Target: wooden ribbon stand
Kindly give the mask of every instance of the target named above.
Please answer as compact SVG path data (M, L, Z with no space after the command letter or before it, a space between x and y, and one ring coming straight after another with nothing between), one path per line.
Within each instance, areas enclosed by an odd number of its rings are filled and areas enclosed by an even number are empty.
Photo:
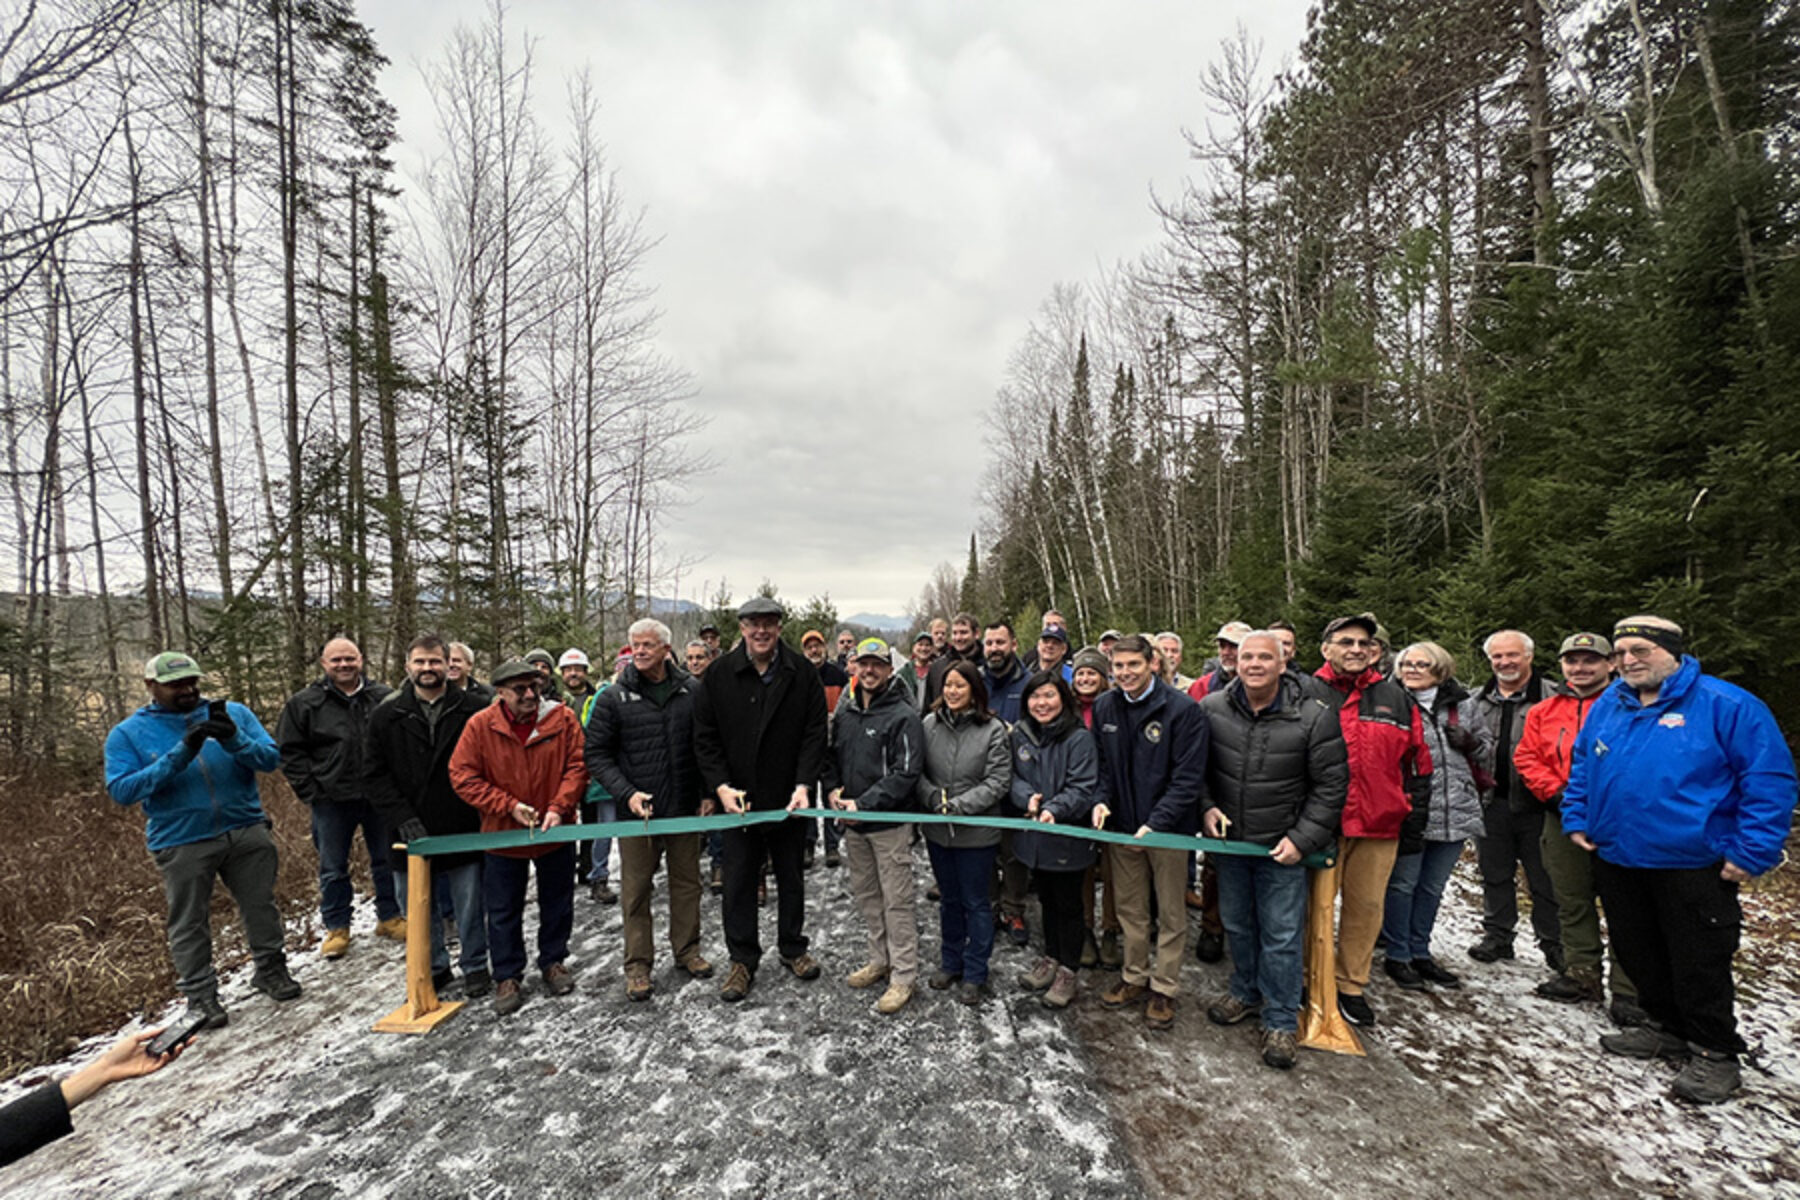
M1338 868L1334 861L1333 866L1311 870L1309 909L1306 924L1304 966L1306 985L1306 1002L1299 1016L1299 1045L1340 1054L1366 1056L1358 1037L1338 1009L1335 979L1335 913L1338 884Z
M407 1002L376 1022L373 1027L375 1032L418 1034L426 1033L456 1013L463 1005L462 1001L440 1001L432 982L431 959L431 923L439 919L433 901L429 859L419 855L409 855L407 885L408 909L406 953Z

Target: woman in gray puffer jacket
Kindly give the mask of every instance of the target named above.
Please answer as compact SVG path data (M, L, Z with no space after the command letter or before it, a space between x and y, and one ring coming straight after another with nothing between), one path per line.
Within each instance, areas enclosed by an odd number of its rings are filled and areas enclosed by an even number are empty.
M988 710L988 694L978 666L958 660L944 673L941 693L924 720L924 762L917 793L923 811L971 816L996 814L1012 777L1007 725ZM924 826L930 862L941 894L940 919L941 942L940 967L927 981L936 990L958 985L958 999L973 1006L989 995L988 968L994 937L990 890L1000 839L999 829L949 824Z
M1386 944L1385 972L1404 990L1424 990L1429 983L1450 989L1462 986L1459 977L1436 963L1430 952L1430 939L1446 884L1468 838L1482 833L1481 789L1475 766L1492 754L1491 735L1476 714L1470 691L1454 678L1455 660L1443 647L1430 641L1407 646L1397 658L1397 675L1421 711L1424 738L1431 755L1430 798L1422 823L1410 819L1386 891L1383 934Z

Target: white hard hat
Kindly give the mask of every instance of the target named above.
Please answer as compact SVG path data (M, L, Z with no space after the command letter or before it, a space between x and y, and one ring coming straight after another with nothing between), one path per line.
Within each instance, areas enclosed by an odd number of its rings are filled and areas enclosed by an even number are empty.
M572 648L565 651L561 656L557 664L558 669L574 665L578 665L584 668L588 668L592 666L587 655L580 649Z

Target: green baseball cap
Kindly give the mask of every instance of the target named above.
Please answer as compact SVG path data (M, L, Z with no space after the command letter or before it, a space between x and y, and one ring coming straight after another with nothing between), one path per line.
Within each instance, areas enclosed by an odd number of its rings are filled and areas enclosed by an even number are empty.
M165 651L152 658L146 663L144 677L148 680L165 684L191 678L198 678L204 674L198 663L190 656L181 652Z
M886 641L878 637L870 637L860 642L856 647L855 658L859 660L865 658L874 658L890 662L890 647Z

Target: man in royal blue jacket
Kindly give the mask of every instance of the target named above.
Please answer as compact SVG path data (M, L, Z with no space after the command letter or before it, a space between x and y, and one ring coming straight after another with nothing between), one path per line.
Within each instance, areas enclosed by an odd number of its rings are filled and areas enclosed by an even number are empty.
M283 924L273 897L278 855L259 797L256 773L274 771L280 763L277 747L249 708L233 702L204 703L199 687L201 671L192 656L167 651L150 660L144 672L151 701L112 729L104 747L108 793L121 805L144 807L148 848L163 878L168 904L168 937L180 988L192 1009L208 1018L207 1028L223 1027L229 1019L217 996L217 979L212 960L210 902L215 879L222 879L237 903L255 964L252 985L279 1001L295 999L302 992L286 968Z
M1139 634L1117 640L1112 659L1116 688L1101 694L1093 709L1093 727L1099 751L1100 801L1092 812L1096 827L1134 834L1149 832L1194 834L1198 828L1199 802L1204 792L1210 726L1196 703L1154 676L1154 648ZM1118 1010L1146 997L1145 1022L1152 1029L1166 1029L1173 1023L1181 960L1187 941L1186 852L1179 849L1108 845L1117 912L1125 941L1122 980L1102 996L1102 1006ZM1151 895L1155 891L1156 935L1154 963L1151 958Z
M1601 1038L1603 1048L1615 1054L1688 1060L1674 1084L1674 1095L1697 1104L1725 1101L1741 1083L1737 1055L1746 1049L1735 1024L1732 961L1740 936L1739 884L1778 865L1798 795L1794 761L1769 708L1748 692L1701 672L1698 660L1685 654L1682 629L1667 619L1644 614L1619 621L1612 638L1621 677L1599 697L1578 736L1562 810L1563 829L1575 844L1594 853L1594 878L1620 965L1637 984L1651 1023Z

